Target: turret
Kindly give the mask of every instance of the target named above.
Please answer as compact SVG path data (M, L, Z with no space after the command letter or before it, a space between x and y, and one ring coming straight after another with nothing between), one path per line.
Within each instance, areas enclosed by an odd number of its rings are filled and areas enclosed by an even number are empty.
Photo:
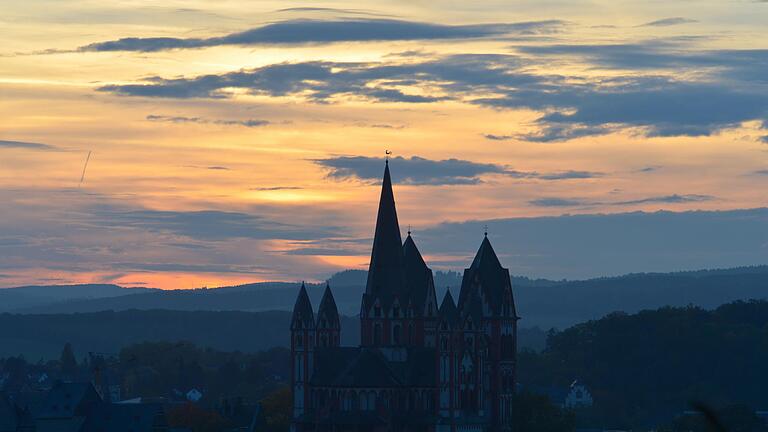
M318 311L316 324L317 340L317 347L334 347L339 346L340 334L340 320L337 307L331 289L327 283Z
M465 270L457 308L465 324L465 335L469 323L477 328L482 328L484 333L475 340L477 355L486 359L480 362L480 368L487 361L488 367L484 369L482 375L489 377L480 381L489 385L479 393L480 400L479 407L487 410L495 430L509 429L511 422L511 404L515 383L517 322L519 318L516 313L509 271L502 266L486 234L470 267Z
M436 350L438 367L438 377L437 379L439 390L438 414L449 421L453 420L457 396L455 382L456 358L454 350L454 335L453 331L459 320L459 314L452 295L448 288L439 309L437 336L439 342Z
M293 396L293 415L295 419L303 415L309 404L309 383L313 367L314 348L316 335L316 326L312 307L304 283L302 283L293 311L291 322L291 349L293 365L291 377Z

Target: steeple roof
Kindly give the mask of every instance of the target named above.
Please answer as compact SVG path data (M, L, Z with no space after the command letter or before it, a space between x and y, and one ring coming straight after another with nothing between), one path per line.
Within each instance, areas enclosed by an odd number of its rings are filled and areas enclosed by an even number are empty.
M323 328L340 329L340 321L337 307L331 290L329 284L327 284L318 310L317 319L317 328Z
M315 323L313 309L306 290L305 284L302 282L301 287L294 306L291 323L291 330L300 329L313 329Z
M471 308L476 314L479 303L486 302L489 309L493 315L500 315L507 291L511 294L511 282L509 271L502 266L486 234L470 267L465 270L459 297L458 307L462 313L467 313ZM514 302L512 301L511 309L514 316Z
M372 251L366 287L366 293L382 298L385 302L389 302L394 295L401 295L405 287L404 262L402 243L392 187L388 161L385 166Z
M480 269L481 267L489 269L497 269L502 268L501 264L486 234L483 240L470 267L473 268Z
M423 310L425 302L430 291L430 285L433 285L432 272L426 264L417 247L412 237L409 232L403 246L403 251L407 292L414 306L419 313Z
M442 319L446 320L449 324L453 325L459 319L459 314L457 309L452 295L449 288L444 297L439 309L439 314Z

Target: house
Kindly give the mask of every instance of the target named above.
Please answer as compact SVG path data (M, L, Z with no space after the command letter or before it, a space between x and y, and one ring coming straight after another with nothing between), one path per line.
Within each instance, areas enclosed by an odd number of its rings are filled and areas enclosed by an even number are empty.
M593 404L593 399L590 392L585 385L577 380L575 380L569 387L568 391L564 399L563 404L564 408L580 408L591 407Z

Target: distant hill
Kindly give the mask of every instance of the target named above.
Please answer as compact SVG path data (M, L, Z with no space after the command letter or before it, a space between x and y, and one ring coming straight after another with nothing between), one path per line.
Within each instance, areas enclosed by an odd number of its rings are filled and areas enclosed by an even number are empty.
M564 328L579 322L598 318L614 311L634 312L666 306L685 306L691 304L710 309L738 299L768 299L768 265L740 268L669 273L646 273L578 281L533 280L514 276L513 283L518 312L522 316L521 327ZM258 283L231 287L171 291L126 289L110 285L100 297L39 301L34 305L3 309L21 313L63 313L137 309L144 310L159 309L193 311L199 310L216 311L236 310L253 312L275 310L291 311L298 288L298 283ZM364 289L366 272L350 270L332 276L330 280L340 312L351 317L359 312L360 296ZM439 297L443 295L447 285L457 295L460 283L460 274L453 272L436 272L435 277ZM317 307L325 284L309 284L308 289L312 303ZM9 290L0 290L1 296Z
M127 288L112 284L80 284L74 285L27 286L0 289L0 312L3 312L46 305L56 302L97 299L139 293L147 293L159 290L148 288Z
M208 311L128 310L118 312L110 311L90 313L58 314L0 314L0 357L23 355L30 361L35 362L41 358L49 359L58 358L64 343L69 342L81 353L93 352L116 353L124 346L145 341L188 341L202 347L226 351L256 352L275 347L287 347L290 341L289 334L290 312L284 311L251 312L229 311L220 312ZM342 316L342 345L358 345L360 340L359 318ZM546 333L538 329L526 329L520 331L520 346L535 350L543 349Z

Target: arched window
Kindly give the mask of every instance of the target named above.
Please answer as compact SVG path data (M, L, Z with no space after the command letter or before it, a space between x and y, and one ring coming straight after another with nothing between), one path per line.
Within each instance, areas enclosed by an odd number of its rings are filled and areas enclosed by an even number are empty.
M376 323L375 325L374 323L374 345L377 346L381 345L382 341L382 327L380 323Z
M414 336L415 329L414 331L414 326L411 322L408 327L408 341L410 345L413 345L415 340L415 334Z
M393 338L393 344L398 345L401 343L401 325L397 324L393 326L392 336Z
M300 334L296 336L296 343L297 347L302 347L303 345L303 341L302 334L301 336Z

